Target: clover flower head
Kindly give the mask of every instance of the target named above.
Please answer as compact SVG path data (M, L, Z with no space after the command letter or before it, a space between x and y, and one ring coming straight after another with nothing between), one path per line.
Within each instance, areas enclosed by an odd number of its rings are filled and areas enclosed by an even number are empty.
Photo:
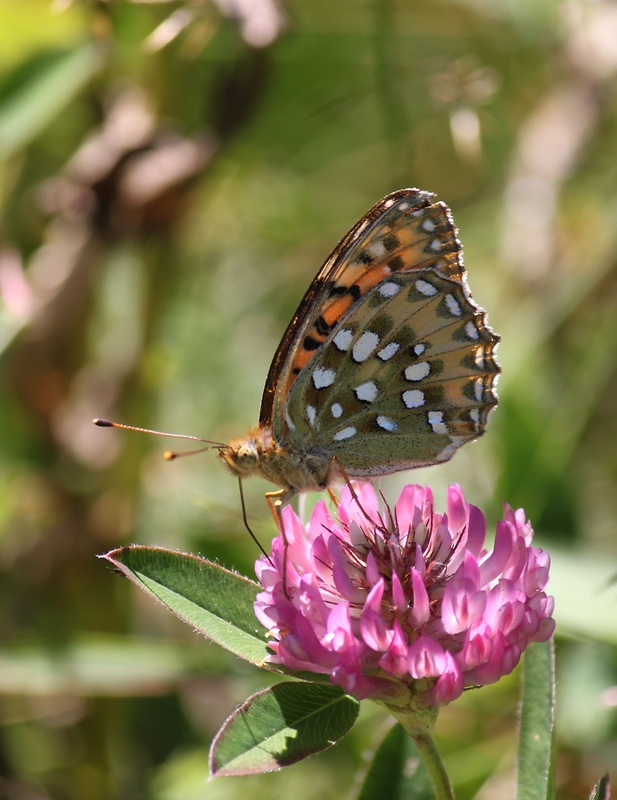
M281 512L281 532L273 542L270 560L261 555L255 567L263 589L255 602L255 614L270 632L271 660L292 669L328 674L332 682L360 699L369 697L386 701L408 697L418 708L445 705L459 696L465 687L488 684L513 671L528 643L549 639L554 629L553 599L544 593L549 571L549 556L531 545L533 531L523 512L505 505L503 518L497 525L493 550L484 549L486 522L481 510L466 502L459 485L449 487L446 514L434 511L431 488L408 484L393 508L381 508L376 492L368 482L345 486L334 517L321 500L315 507L306 527L289 505Z

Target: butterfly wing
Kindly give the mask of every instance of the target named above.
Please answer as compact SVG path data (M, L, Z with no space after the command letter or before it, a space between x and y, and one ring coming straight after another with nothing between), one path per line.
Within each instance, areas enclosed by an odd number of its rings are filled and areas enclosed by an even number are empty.
M480 436L497 398L494 389L499 369L492 355L499 338L487 326L484 312L473 303L467 287L460 246L448 208L442 203L431 203L431 194L408 188L394 193L378 202L339 243L314 280L286 332L273 361L262 401L261 424L270 425L277 441L286 441L297 448L334 455L351 476L372 476L449 459L460 444Z
M274 416L280 417L293 382L337 323L364 294L391 271L390 265L399 253L389 255L396 229L410 227L406 215L429 205L433 194L415 189L403 189L384 197L363 216L338 244L323 265L309 287L285 332L273 359L263 393L260 414L260 423L271 427ZM406 246L411 260L412 233L409 229L399 247L391 249L399 250ZM427 257L418 250L416 257L419 263L427 261ZM431 264L435 261L435 254L431 254L428 259ZM421 232L420 239L423 243L427 232Z

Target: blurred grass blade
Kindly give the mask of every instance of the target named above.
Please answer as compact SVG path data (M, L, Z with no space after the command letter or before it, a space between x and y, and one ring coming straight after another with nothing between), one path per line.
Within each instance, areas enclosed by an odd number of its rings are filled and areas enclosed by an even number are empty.
M554 764L552 741L554 721L554 651L552 639L547 642L532 644L525 653L520 718L518 761L517 800L545 800L553 796L552 779Z
M228 718L212 743L210 755L210 771L213 776L237 776L273 771L297 762L309 755L326 749L347 733L353 725L359 712L359 703L336 687L307 683L290 682L276 685L252 696Z
M595 786L589 796L589 800L610 800L611 793L610 788L610 778L607 773Z
M159 600L178 616L196 628L208 638L250 662L258 665L267 656L266 631L257 620L253 610L254 599L262 587L247 578L199 557L161 548L141 546L130 546L111 551L104 557L145 591Z
M64 108L89 82L103 64L103 49L91 42L87 42L72 48L40 55L20 65L6 77L0 87L0 157L7 158L22 149L40 134L61 112Z
M380 800L386 796L389 800L407 800L412 797L416 800L431 800L434 796L431 781L418 750L412 740L398 723L390 728L379 745L357 795L354 795L354 800Z
M5 702L8 696L28 696L35 702L33 698L46 696L101 697L154 696L174 692L185 677L201 667L199 657L189 642L152 640L129 636L117 636L97 633L73 635L69 641L42 643L31 642L12 643L10 648L0 648L0 704Z

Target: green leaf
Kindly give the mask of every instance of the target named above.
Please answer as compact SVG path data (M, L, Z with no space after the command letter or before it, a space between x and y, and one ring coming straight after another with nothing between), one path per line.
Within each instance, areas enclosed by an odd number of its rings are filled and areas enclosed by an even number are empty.
M71 48L41 55L21 65L0 84L0 157L6 158L23 148L44 130L88 83L103 64L103 49L90 41Z
M256 619L253 608L256 596L262 587L247 578L199 557L161 548L141 546L119 548L103 556L144 590L159 600L179 617L196 628L208 638L248 661L260 665L267 654L266 631Z
M434 794L431 781L419 752L410 736L406 734L401 725L397 723L390 727L378 747L355 800L380 800L386 796L389 800L405 800L410 797L416 800L432 800Z
M273 771L297 762L309 755L328 748L349 731L356 719L359 711L359 703L336 687L310 683L289 682L276 685L252 696L228 718L212 743L210 754L210 771L213 776L238 776Z
M547 642L533 644L526 651L524 663L519 739L518 764L517 800L544 800L552 796L553 753L552 740L554 721L554 654L552 639Z

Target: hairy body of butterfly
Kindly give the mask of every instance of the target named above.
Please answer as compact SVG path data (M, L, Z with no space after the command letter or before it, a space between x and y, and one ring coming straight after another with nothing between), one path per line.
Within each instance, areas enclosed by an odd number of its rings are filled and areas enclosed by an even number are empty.
M340 477L371 478L449 460L458 448L482 435L497 398L495 388L500 369L493 355L500 338L488 327L485 311L473 302L467 285L460 242L448 207L442 202L432 202L433 194L415 189L402 189L383 198L341 240L312 282L284 335L270 368L262 399L259 424L244 438L218 448L222 460L239 479L259 474L281 488L267 495L279 505L287 502L298 492L323 490Z
M334 457L325 450L320 451L296 448L292 443L276 442L269 427L257 426L250 430L246 438L232 441L228 446L219 450L221 457L233 473L241 479L254 475L258 475L281 487L281 491L267 493L267 497L275 499L275 505L280 505L289 501L297 492L325 490L339 474Z

